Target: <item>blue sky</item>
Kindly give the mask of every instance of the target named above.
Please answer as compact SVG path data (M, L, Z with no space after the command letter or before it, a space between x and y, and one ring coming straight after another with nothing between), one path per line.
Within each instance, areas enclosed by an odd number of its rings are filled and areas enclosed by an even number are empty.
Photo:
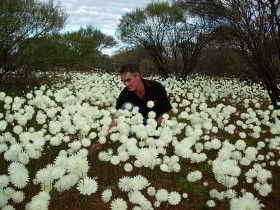
M69 16L67 20L66 26L64 30L68 31L77 30L81 27L86 27L87 25L91 25L96 28L100 30L105 34L114 36L116 28L119 23L119 19L127 12L134 10L138 7L145 7L149 3L154 2L158 2L159 0L105 0L54 0L55 3L60 2L61 7L65 9ZM109 50L105 50L102 52L111 55L117 49L111 49Z

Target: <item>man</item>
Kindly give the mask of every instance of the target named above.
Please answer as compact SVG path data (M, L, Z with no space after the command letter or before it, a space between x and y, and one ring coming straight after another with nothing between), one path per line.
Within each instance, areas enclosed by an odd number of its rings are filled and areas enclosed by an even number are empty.
M158 125L160 125L163 119L162 115L165 113L171 116L172 112L171 113L172 108L171 104L169 100L165 89L162 84L156 81L143 79L140 72L138 67L135 64L129 63L122 66L119 72L120 72L121 79L124 83L125 87L120 94L117 100L116 109L124 108L123 105L127 103L131 103L134 107L135 106L139 107L139 112L143 115L144 119L148 119L148 113L153 110L156 114L156 120ZM151 108L148 107L147 104L150 100L154 102L154 106Z
M129 63L122 66L119 72L120 72L121 79L124 83L125 87L121 92L117 100L116 105L116 109L124 109L126 104L129 103L133 106L139 107L139 111L146 120L150 111L155 111L156 115L155 121L156 119L158 125L160 125L163 119L163 114L167 113L170 117L172 114L172 107L167 95L166 91L162 84L156 81L152 80L147 80L142 77L138 67L135 64ZM91 154L100 149L103 145L96 143L91 146L90 153ZM153 101L154 106L150 108L148 106L148 101ZM109 130L115 125L114 116L112 122L109 127Z

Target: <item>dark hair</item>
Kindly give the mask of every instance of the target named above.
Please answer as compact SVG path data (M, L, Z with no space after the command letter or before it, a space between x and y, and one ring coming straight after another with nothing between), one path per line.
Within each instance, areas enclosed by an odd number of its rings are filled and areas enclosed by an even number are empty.
M139 68L136 64L132 63L129 63L122 65L120 69L119 68L119 73L122 74L126 73L128 72L133 74L138 73L140 74Z

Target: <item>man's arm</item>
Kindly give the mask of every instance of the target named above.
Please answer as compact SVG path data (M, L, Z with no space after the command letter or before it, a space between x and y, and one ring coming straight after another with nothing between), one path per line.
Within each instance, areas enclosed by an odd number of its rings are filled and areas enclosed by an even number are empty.
M102 147L102 143L101 145L98 141L97 143L92 144L89 151L89 154L92 155L97 151L101 149ZM112 120L110 124L109 125L107 133L105 136L105 138L109 138L107 137L111 134L110 133L111 128L115 126L116 125L115 116L116 115L112 115Z
M158 125L160 125L161 124L163 120L163 116L164 114L168 114L169 116L169 120L171 118L173 114L171 109L170 111L169 109L169 111L164 113L158 117L156 118L157 124Z

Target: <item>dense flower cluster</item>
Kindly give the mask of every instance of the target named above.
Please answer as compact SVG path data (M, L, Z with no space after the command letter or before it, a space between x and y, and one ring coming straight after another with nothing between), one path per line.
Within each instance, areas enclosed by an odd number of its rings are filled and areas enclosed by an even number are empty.
M241 178L261 196L267 196L272 190L271 182L273 175L267 166L280 166L279 156L280 144L280 110L274 110L271 105L265 108L261 100L268 100L268 93L258 84L247 85L239 81L221 80L205 77L190 78L187 84L170 77L164 81L158 78L165 86L172 103L174 116L170 118L165 113L162 124L158 126L155 120L155 112L151 111L148 116L147 124L143 125L143 118L138 108L127 104L126 110L115 110L114 105L122 85L116 78L109 74L100 75L99 73L87 74L76 73L71 75L73 79L72 84L59 83L50 87L42 86L27 93L22 97L12 97L0 91L0 103L3 111L0 115L0 153L7 166L7 172L0 175L0 208L13 209L9 202L26 203L26 209L49 209L51 190L62 192L75 187L81 194L86 196L98 192L98 181L88 175L91 168L88 158L88 149L92 143L97 141L105 146L103 151L99 151L97 158L100 161L105 161L115 167L123 167L125 173L130 173L137 169L159 170L163 174L180 172L185 162L191 167L183 181L193 184L206 181L203 169L194 167L204 164L208 166L217 182L227 190L210 189L209 194L211 198L205 204L211 208L215 207L215 199L229 201L232 209L261 209L263 206L253 194L248 192L239 192L236 188ZM101 195L103 201L110 204L111 209L128 209L128 202L134 205L134 209L145 209L160 208L162 202L167 202L171 205L177 205L189 196L187 191L181 195L177 192L163 188L157 189L151 185L149 180L140 174L133 177L125 176L119 179L118 189L128 194L127 199L113 197L112 188L106 188ZM39 161L46 154L52 156L54 150L60 150L57 156L49 159L48 165L41 164L36 173L29 173L35 160ZM31 181L42 190L30 200L26 201L24 190ZM108 132L112 114L115 115L116 125ZM150 100L146 106L152 109L156 104ZM261 138L266 132L270 133L270 138ZM219 133L225 133L229 139L224 139ZM257 143L247 142L249 138ZM147 194L154 199L146 198ZM36 174L32 178L30 174Z

